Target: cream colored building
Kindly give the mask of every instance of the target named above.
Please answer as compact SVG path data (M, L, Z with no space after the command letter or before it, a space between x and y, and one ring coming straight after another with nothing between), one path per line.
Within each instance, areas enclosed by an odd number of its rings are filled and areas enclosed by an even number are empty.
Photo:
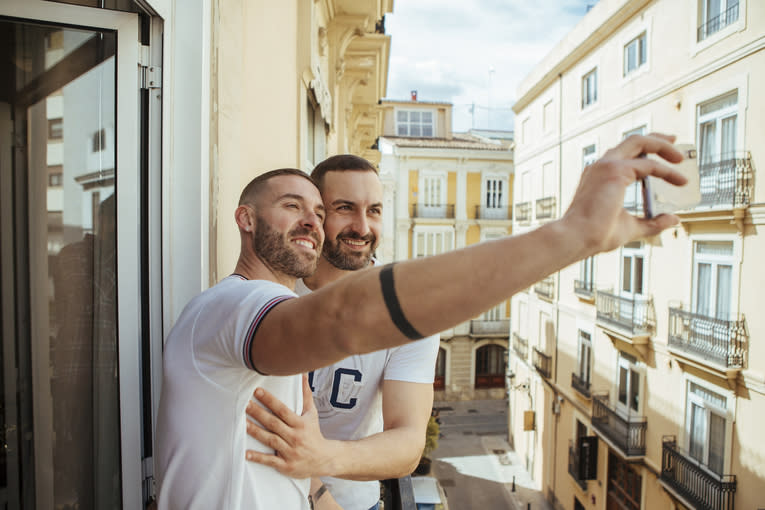
M0 5L0 48L2 67L0 93L0 285L2 361L0 416L4 446L1 450L0 506L7 508L144 508L154 495L153 433L160 390L163 339L190 298L233 271L240 243L232 216L241 190L255 176L272 168L295 167L308 171L329 153L353 152L376 162L380 154L371 147L382 132L383 115L378 103L386 92L390 39L384 32L384 16L393 10L393 0L75 0L71 1L1 0ZM83 375L74 391L71 373Z
M377 143L381 154L380 173L384 186L384 234L377 255L386 262L433 255L510 234L513 176L512 141L507 132L453 133L451 129L452 104L417 100L407 101L384 100L381 105L383 112L383 135ZM505 373L509 326L509 305L504 303L479 317L442 333L436 372L436 400L450 400L505 397Z
M654 0L600 0L520 85L516 106L516 170L514 232L524 232L562 214L571 198L583 168L631 133L663 132L676 134L679 143L694 143L698 149L701 204L680 214L681 224L654 238L639 241L568 267L513 298L510 409L513 444L555 508L580 509L765 508L765 446L758 431L765 418L765 347L759 339L765 332L765 316L761 311L765 273L761 263L765 252L765 183L757 174L765 159L765 3L755 0ZM642 208L638 187L625 195L625 207L639 214Z

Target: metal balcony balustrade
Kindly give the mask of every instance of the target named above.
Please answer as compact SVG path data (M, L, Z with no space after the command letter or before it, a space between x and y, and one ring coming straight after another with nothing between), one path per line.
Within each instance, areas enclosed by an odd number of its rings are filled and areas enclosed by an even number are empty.
M594 294L594 285L592 280L574 280L574 290L575 294L588 298L591 298Z
M598 291L596 295L596 320L603 326L609 326L625 332L634 337L651 335L655 330L655 312L652 299L642 298L630 298L619 296L608 291Z
M416 218L454 219L455 215L455 208L454 204L432 204L428 205L422 204L411 204L411 217Z
M406 476L401 478L384 480L381 482L383 487L383 504L385 509L400 510L417 510L417 506L415 502L414 491L412 481L410 476Z
M536 200L536 219L546 219L553 218L555 214L556 200L556 196L549 196Z
M608 393L594 394L592 400L592 415L591 422L594 429L612 442L615 447L619 448L624 455L629 457L638 456L644 456L646 451L645 440L647 425L647 419L642 416L624 416L610 406Z
M591 385L590 381L586 380L581 377L576 373L572 373L572 378L571 383L572 387L582 395L588 398L592 397L591 396Z
M552 357L548 355L539 349L535 347L533 350L533 364L537 371L544 377L548 379L551 377Z
M509 319L503 319L499 320L470 320L470 335L473 336L507 337L509 335L510 323Z
M515 204L515 219L519 222L529 222L531 219L531 202L523 202Z
M583 490L587 491L587 481L579 478L579 453L573 440L569 440L568 459L568 472L576 482Z
M475 209L475 218L480 219L486 219L505 220L512 219L507 206L497 207L490 207L479 205L477 205Z
M726 368L742 368L746 352L747 338L747 331L745 319L735 320L722 320L674 308L669 308L668 344L672 348L697 356Z
M554 281L555 281L553 276L548 276L534 285L534 290L537 295L546 299L553 299L554 295Z
M525 360L528 359L528 341L520 337L517 333L513 333L513 343L512 341L513 349L515 350L519 357Z
M660 478L664 482L695 508L707 510L734 510L734 500L737 484L736 475L717 475L703 466L697 461L679 449L674 436L664 436L662 440L662 466Z
M718 160L705 162L699 165L699 170L701 201L698 207L717 207L724 206L732 208L739 208L749 206L753 193L753 166L750 152L724 154Z
M723 28L737 21L739 17L739 3L736 2L720 14L698 27L697 32L697 42L699 42L714 34Z

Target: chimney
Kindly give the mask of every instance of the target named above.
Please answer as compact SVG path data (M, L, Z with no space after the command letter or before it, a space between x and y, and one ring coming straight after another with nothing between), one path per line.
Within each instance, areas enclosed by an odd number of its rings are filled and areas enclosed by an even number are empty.
M413 101L417 101L417 90L412 90L411 93L411 100Z

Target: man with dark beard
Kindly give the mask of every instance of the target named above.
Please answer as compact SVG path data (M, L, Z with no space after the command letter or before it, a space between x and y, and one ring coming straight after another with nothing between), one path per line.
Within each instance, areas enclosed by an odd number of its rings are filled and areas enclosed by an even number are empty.
M366 354L355 355L309 373L308 377L318 415L321 434L305 438L304 443L315 443L328 440L345 440L353 450L348 458L355 459L354 472L338 472L320 479L344 510L370 510L378 508L380 492L378 480L406 476L414 470L423 451L426 427L432 409L434 368L439 346L439 336L435 335L423 340ZM326 212L324 225L325 237L322 256L313 275L297 281L295 291L300 297L375 263L373 255L379 243L382 227L383 188L376 170L366 159L352 155L336 155L316 166L311 175L321 192ZM290 444L282 440L275 456L251 451L250 459L280 469L277 457L293 459L292 463L323 464L322 459L298 458L303 452L286 451ZM266 431L249 421L250 435L268 445L271 433L277 434L279 429ZM251 403L247 412L260 423L268 422L265 408ZM284 405L266 391L257 399L270 409ZM304 431L317 431L312 426ZM317 451L330 451L327 447Z
M286 435L297 449L330 448L334 454L317 453L313 458L324 460L311 465L285 469L286 476L270 466L245 461L245 450L274 453L279 437L265 444L247 436L245 410L256 387L269 392L286 404L287 413L275 408L276 415L264 417L267 429L280 420L299 431L314 422L296 423L291 417L302 408L307 415L314 409L309 389L298 374L331 364L349 356L407 344L466 321L552 273L588 256L614 249L636 239L656 235L679 221L678 216L662 214L651 219L633 217L622 206L627 186L651 174L678 186L688 180L660 160L640 156L654 153L675 164L684 158L672 144L673 137L657 135L631 136L584 170L569 208L563 216L532 231L425 258L358 271L297 299L291 289L296 279L310 275L315 268L324 239L322 227L324 206L315 184L298 170L273 171L255 178L244 190L234 216L240 233L241 250L235 273L196 297L186 306L167 338L163 355L164 371L157 426L159 509L309 509L309 477L340 472L335 463L349 464L343 472L355 473L357 461L347 440L298 445L304 434ZM275 241L267 251L254 236Z

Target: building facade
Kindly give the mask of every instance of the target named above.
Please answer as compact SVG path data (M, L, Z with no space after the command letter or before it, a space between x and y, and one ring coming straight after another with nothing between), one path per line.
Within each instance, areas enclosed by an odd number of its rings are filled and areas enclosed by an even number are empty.
M383 100L383 135L377 142L381 154L380 173L384 186L384 236L377 255L386 262L429 256L510 234L512 222L511 205L513 180L512 139L507 132L455 133L451 131L451 103L417 101L415 92L411 101ZM505 397L505 373L509 326L509 303L503 303L481 316L442 333L436 371L435 400L451 400Z
M512 298L513 349L510 355L510 433L515 447L556 508L574 509L765 508L765 451L756 428L765 415L765 348L758 339L765 331L765 322L759 310L765 273L758 263L765 252L765 186L756 173L764 158L765 129L765 4L755 1L600 0L521 84L516 105L516 172L514 230L520 233L563 214L584 168L631 133L663 132L677 135L677 142L696 145L701 203L679 213L681 224L654 238L641 240L566 268ZM634 185L625 195L625 208L640 216L642 209L640 189Z
M236 262L239 240L232 216L242 187L257 175L272 168L295 167L308 171L329 153L352 152L376 161L380 154L371 147L382 132L382 112L377 103L386 91L390 38L384 32L384 15L392 11L392 0L241 1L186 0L3 0L0 4L0 77L0 264L2 363L0 506L11 509L53 508L144 508L154 495L153 473L154 427L160 389L163 339L189 299L231 272Z

